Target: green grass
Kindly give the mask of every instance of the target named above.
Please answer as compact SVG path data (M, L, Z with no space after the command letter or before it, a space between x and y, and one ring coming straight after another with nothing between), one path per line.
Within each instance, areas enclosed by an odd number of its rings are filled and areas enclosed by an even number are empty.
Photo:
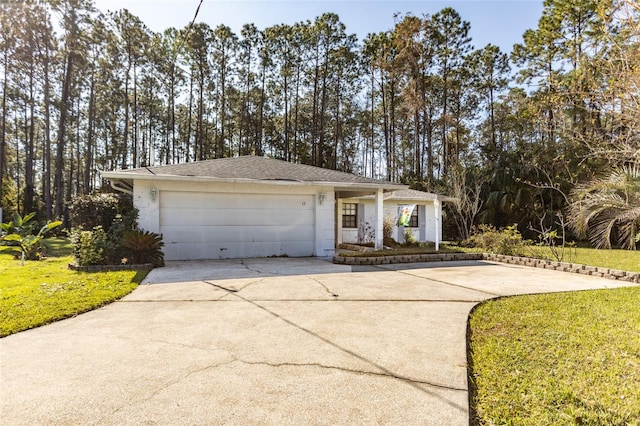
M581 264L635 272L640 272L640 251L636 250L627 250L613 249L609 250L578 247L571 251L567 250L562 260L563 262ZM551 254L550 249L543 247L533 246L527 248L527 254L533 257L544 257L552 260L556 260ZM448 245L449 248L467 252L482 252L482 250L477 248L471 248L459 247L455 245Z
M50 257L41 261L26 261L24 266L20 266L20 261L7 254L0 254L0 337L76 315L98 307L118 299L131 292L145 276L148 271L139 272L129 271L86 273L72 271L66 268L72 257ZM69 247L65 240L55 240L47 242L50 248L49 253L69 253Z
M72 247L69 239L58 237L43 239L42 242L46 247L46 252L49 257L64 257L72 255Z
M630 288L509 297L485 302L472 311L469 321L469 372L472 424L493 425L640 425L640 286ZM622 270L640 272L640 252L636 251L577 248L572 257L566 257L563 261ZM545 254L543 249L535 247L536 254Z
M615 249L609 250L589 248L582 248L580 247L575 249L575 257L569 256L568 251L563 261L568 262L628 271L636 272L640 272L640 251L634 250L625 250ZM535 247L535 253L539 252L548 256L549 250L541 247Z
M471 404L477 416L472 424L533 425L640 425L640 308L640 287L514 297L490 301L478 306L471 315L469 344Z

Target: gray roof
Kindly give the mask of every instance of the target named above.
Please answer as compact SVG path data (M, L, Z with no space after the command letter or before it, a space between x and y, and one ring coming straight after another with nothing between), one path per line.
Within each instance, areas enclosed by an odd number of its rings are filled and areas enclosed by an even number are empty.
M367 186L371 185L396 186L392 189L406 187L405 185L360 176L348 173L307 165L291 163L285 161L255 156L241 156L169 165L146 167L108 172L103 172L102 176L108 179L147 179L151 178L160 179L167 177L201 178L226 181L232 180L275 181L285 181L295 183L326 183L355 185L362 184Z
M384 194L384 200L409 201L432 201L436 199L443 201L454 201L456 198L451 197L428 192L410 189L402 189L400 190L396 190ZM356 198L367 199L371 199L374 197L370 195L366 195Z
M385 199L413 200L432 200L436 199L439 195L433 193L415 190L408 189L394 191L385 196Z

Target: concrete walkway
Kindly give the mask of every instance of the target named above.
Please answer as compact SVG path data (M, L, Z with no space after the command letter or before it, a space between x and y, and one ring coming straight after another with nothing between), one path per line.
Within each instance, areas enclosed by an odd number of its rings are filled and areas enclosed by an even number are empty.
M468 425L468 404L466 358L466 323L471 307L483 300L503 295L615 287L626 284L582 275L484 262L433 263L364 267L357 270L315 259L254 259L229 261L175 262L152 272L143 285L121 301L74 318L0 339L0 417L3 425L98 424L322 424L393 424Z

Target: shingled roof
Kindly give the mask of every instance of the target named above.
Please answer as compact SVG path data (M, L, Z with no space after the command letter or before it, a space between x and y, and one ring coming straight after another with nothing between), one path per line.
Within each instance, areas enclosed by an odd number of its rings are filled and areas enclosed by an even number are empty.
M267 181L285 181L295 183L314 183L380 185L387 187L390 185L398 187L393 189L406 188L406 185L398 184L383 180L374 179L338 171L262 157L254 156L241 156L170 165L146 167L108 172L103 172L102 176L108 179L153 179L172 178L196 178L226 181L232 180Z
M432 201L437 199L441 201L455 201L455 198L438 194L410 189L401 189L386 193L384 196L384 200L395 201L406 201L404 202L414 201L418 202L423 201ZM357 198L364 199L373 199L373 196L369 195L365 195Z

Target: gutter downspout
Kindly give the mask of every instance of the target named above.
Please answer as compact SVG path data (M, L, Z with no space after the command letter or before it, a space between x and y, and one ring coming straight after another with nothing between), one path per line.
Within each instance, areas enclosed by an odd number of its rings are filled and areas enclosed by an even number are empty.
M118 185L118 181L112 180L110 180L110 186L117 191L125 193L129 195L133 195L133 191Z

